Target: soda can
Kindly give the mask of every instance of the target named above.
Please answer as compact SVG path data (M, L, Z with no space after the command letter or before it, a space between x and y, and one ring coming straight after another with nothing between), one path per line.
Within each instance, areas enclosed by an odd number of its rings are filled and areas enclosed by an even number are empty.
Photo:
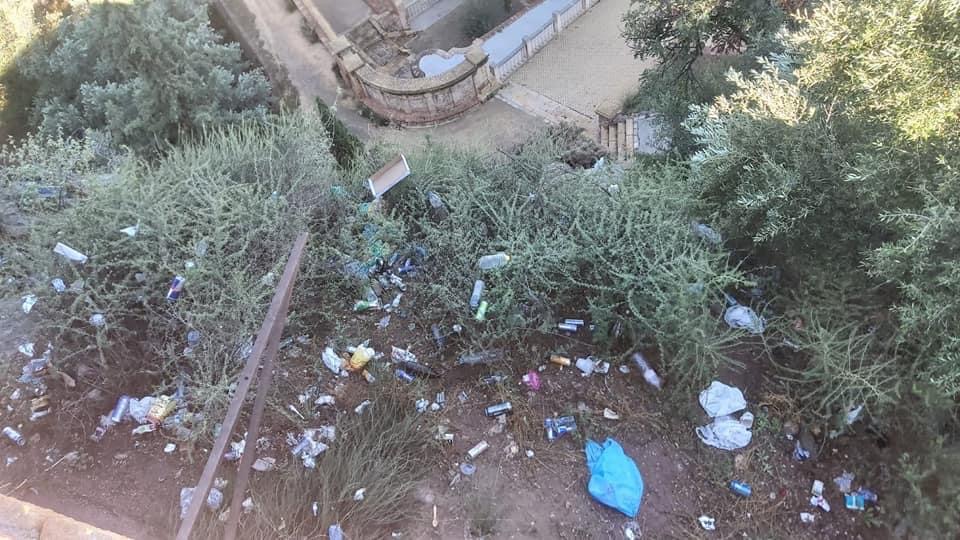
M581 319L565 319L563 323L564 324L570 325L578 327L585 325L585 321Z
M506 380L508 376L501 372L496 372L496 373L488 375L481 377L480 382L485 385L492 385L500 383Z
M485 317L488 307L488 301L481 301L478 308L475 316L475 320L480 321L484 321Z
M485 285L483 280L476 280L474 286L470 299L470 307L475 308L479 306L481 297L483 292L484 286Z
M750 485L744 482L736 481L731 481L729 485L730 490L735 494L746 498L752 496L752 489Z
M395 374L398 379L411 384L414 380L414 376L402 369L395 369Z
M7 427L3 427L2 434L8 438L18 446L26 446L26 439L18 431L8 425Z
M509 402L504 402L489 406L484 410L484 414L489 417L494 417L506 414L512 413L512 404Z
M559 323L557 326L559 330L575 333L579 328L577 325L565 323Z
M180 297L186 280L183 276L177 275L173 279L169 288L168 292L166 296L167 301L172 302L176 301Z
M485 441L481 441L475 445L475 446L468 450L467 455L469 459L475 459L481 454L489 448L489 444Z
M131 398L127 395L121 395L118 399L114 407L108 415L111 422L115 424L121 423L129 411L129 407Z
M567 367L571 365L571 361L569 358L558 355L550 355L550 362L560 366L565 366Z
M551 441L555 440L565 434L576 430L577 428L574 416L565 416L567 417L553 418L549 418L545 419L544 424L547 440Z

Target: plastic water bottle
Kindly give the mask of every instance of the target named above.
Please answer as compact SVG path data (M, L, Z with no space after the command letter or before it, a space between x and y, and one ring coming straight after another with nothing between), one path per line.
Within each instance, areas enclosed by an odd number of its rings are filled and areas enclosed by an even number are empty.
M638 352L634 354L633 358L636 364L641 371L646 382L655 388L660 389L662 385L662 381L656 373L650 366L641 353Z
M479 306L480 299L482 295L485 285L484 281L480 280L476 280L473 289L470 299L470 307L475 308Z
M505 265L510 260L510 256L503 252L499 252L494 254L481 257L478 261L478 265L481 270L488 270L497 268Z

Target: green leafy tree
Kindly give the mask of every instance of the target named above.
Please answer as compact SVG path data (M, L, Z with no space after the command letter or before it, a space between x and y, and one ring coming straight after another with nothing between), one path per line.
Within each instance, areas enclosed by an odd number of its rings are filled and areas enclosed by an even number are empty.
M90 6L71 15L58 29L56 44L52 49L39 51L24 62L23 71L39 83L39 91L35 101L34 120L41 133L52 134L62 131L68 135L90 128L108 131L115 143L141 150L176 141L182 133L249 118L261 118L266 114L269 100L269 84L260 70L249 70L236 43L226 44L210 25L204 5L186 0L135 1L129 4L104 3Z

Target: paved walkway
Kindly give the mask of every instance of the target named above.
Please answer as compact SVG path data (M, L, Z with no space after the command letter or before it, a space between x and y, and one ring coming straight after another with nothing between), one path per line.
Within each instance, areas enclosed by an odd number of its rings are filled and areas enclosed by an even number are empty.
M547 98L590 118L595 118L595 108L605 102L619 106L628 95L637 89L640 74L655 63L635 59L621 34L622 28L622 17L629 7L631 0L603 0L574 21L509 78L509 83L523 86L527 90L541 94Z

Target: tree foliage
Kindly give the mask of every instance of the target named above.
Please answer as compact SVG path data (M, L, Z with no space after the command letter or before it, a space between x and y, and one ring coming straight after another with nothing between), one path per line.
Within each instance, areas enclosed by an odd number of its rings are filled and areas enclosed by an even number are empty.
M269 85L260 70L249 70L236 43L225 44L209 23L204 4L185 0L134 1L129 4L104 3L91 5L76 11L60 25L53 48L38 50L23 62L23 72L37 81L39 88L33 113L34 122L43 134L63 133L70 135L85 129L100 129L109 133L115 143L141 150L177 140L181 133L251 118L263 118L268 109Z

